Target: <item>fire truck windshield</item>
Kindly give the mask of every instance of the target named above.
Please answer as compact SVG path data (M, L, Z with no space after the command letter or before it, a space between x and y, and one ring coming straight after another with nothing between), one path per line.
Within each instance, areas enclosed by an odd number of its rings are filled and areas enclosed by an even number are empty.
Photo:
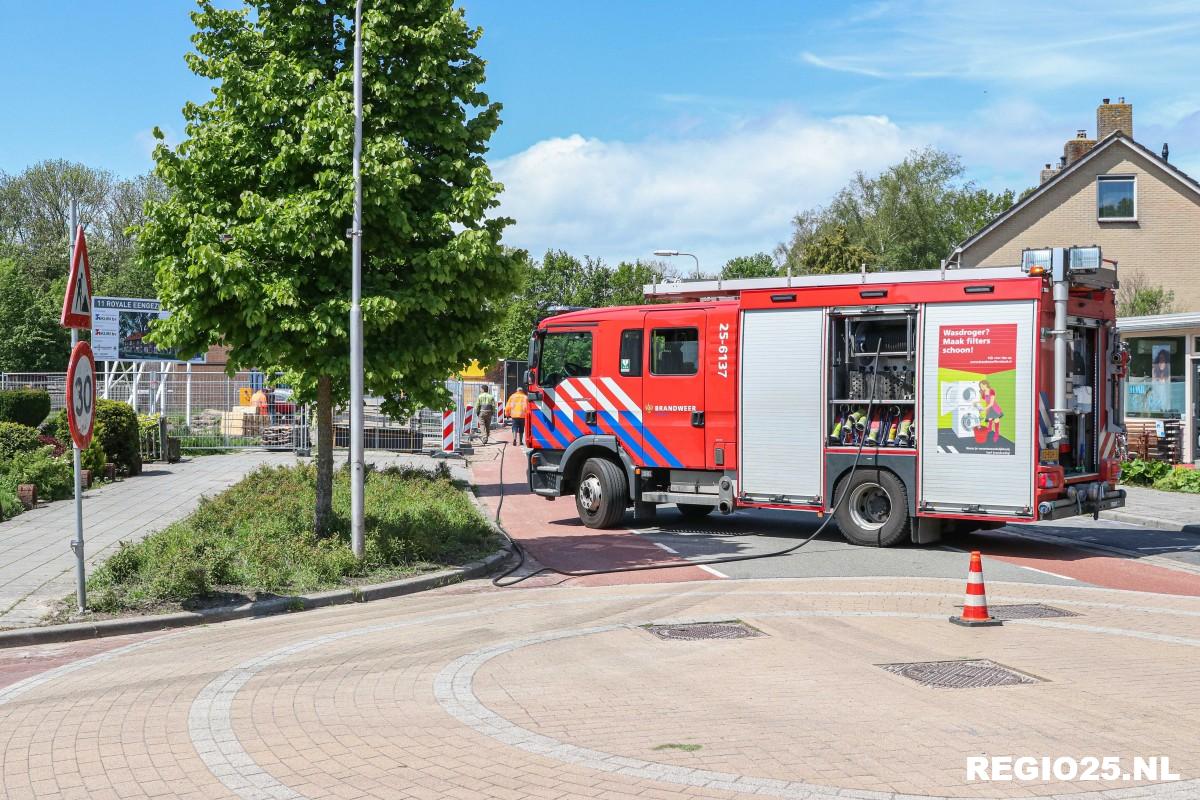
M553 387L567 377L590 377L592 364L592 334L588 332L573 332L547 333L541 338L537 377L539 385L545 388Z

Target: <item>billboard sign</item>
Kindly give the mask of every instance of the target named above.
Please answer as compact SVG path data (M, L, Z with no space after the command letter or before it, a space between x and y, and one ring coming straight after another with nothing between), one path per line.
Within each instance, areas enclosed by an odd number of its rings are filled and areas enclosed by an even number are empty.
M93 301L92 318L92 347L95 359L102 361L182 361L174 349L162 347L147 340L152 321L166 318L170 313L161 308L160 301L153 299L94 297ZM191 360L192 363L204 363L204 355Z

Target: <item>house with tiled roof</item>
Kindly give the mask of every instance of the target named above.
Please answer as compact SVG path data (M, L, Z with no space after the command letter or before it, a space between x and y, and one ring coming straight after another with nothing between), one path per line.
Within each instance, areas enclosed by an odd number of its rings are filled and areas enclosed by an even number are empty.
M1125 402L1127 418L1181 420L1182 425L1169 427L1180 432L1179 452L1188 463L1200 454L1200 240L1200 183L1171 163L1168 143L1152 149L1134 139L1133 107L1122 98L1115 104L1106 99L1098 106L1095 138L1083 129L1065 143L1061 158L1043 167L1037 188L960 244L948 257L951 265L970 267L1018 264L1023 248L1099 244L1104 257L1119 262L1118 275L1123 281L1135 276L1145 285L1165 287L1174 293L1174 314L1120 319L1119 327L1130 348L1131 360Z

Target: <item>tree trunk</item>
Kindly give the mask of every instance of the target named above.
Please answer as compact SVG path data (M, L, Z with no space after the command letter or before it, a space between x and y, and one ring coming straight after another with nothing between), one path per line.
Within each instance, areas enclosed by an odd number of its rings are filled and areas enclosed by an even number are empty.
M317 382L317 399L316 422L317 427L316 482L316 499L314 519L314 532L317 537L323 538L329 535L332 514L333 472L333 452L334 440L331 377L322 375Z

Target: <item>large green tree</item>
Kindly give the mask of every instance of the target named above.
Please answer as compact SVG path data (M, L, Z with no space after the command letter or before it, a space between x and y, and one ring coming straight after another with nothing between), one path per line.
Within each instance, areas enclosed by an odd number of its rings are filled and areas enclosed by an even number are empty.
M782 274L782 270L769 254L761 252L750 256L738 256L727 261L723 266L719 274L720 279L756 278L776 276Z
M68 268L69 237L67 230L71 198L77 201L80 222L85 226L95 294L146 297L154 297L152 269L136 256L136 227L141 223L143 203L148 197L161 197L164 190L159 180L147 175L127 181L83 164L59 160L40 161L12 175L0 173L0 309L0 331L5 333L0 345L0 371L64 371L68 358L68 338L57 322Z
M43 291L34 286L25 272L12 260L0 259L0 334L0 372L59 371L65 370L70 350L70 333L59 325L62 295L65 289L66 276L53 284L49 290Z
M564 307L603 307L621 305L636 305L644 303L644 286L675 274L657 263L623 262L612 268L602 260L585 256L582 260L562 250L548 250L540 261L521 253L520 286L506 301L505 312L485 337L486 348L505 358L521 359L526 356L530 337L539 320Z
M816 237L825 238L826 244L839 238L836 228L845 229L845 244L860 247L869 255L865 263L891 269L929 269L938 267L941 259L948 257L955 246L1011 205L1015 199L1011 190L994 194L963 178L965 169L957 156L931 148L911 152L905 159L872 178L860 172L825 207L803 211L793 220L792 238L777 249L777 256L798 271L805 270L805 250Z
M318 437L318 498L313 525L319 534L329 531L332 476L332 411L348 394L350 247L346 235L353 209L352 0L251 0L240 10L220 9L210 0L199 0L189 67L214 82L211 101L185 105L186 139L173 149L161 141L155 152L156 172L171 192L168 199L150 206L141 244L156 266L161 298L173 314L153 333L156 340L190 353L217 342L230 347L229 370L253 367L287 372L302 398L316 400ZM481 91L485 64L474 51L481 34L449 0L371 0L364 16L363 286L366 386L393 413L446 400L442 384L451 372L479 356L482 334L497 314L493 299L507 296L517 276L518 259L499 244L508 219L489 217L500 191L483 158L501 109Z

